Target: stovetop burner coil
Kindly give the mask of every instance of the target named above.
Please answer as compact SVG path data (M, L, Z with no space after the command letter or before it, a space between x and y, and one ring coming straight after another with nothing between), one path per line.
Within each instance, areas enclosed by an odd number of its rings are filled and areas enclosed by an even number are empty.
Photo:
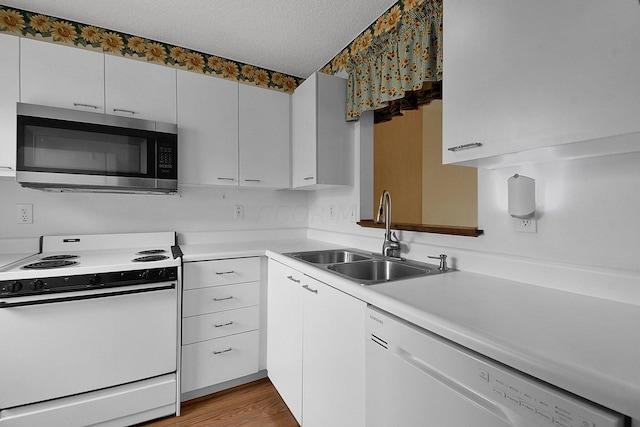
M163 255L148 255L150 256L146 256L135 258L132 260L135 262L148 262L157 261L167 259L170 257Z
M144 250L136 253L136 254L141 255L146 255L161 254L167 252L163 249L150 249L148 250Z
M65 260L78 258L78 255L62 254L58 255L52 255L41 258L42 261L57 260Z
M24 269L44 269L59 268L79 264L75 261L63 260L44 260L46 261L41 261L29 264L22 267Z

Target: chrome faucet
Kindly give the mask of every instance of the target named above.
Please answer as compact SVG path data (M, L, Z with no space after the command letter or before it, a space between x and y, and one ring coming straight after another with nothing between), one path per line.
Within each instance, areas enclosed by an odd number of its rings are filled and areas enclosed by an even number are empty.
M396 232L391 233L391 198L390 193L386 190L384 190L381 196L376 222L378 224L382 224L381 218L384 211L385 217L384 223L385 225L385 239L382 248L382 254L389 257L400 258L401 252L401 248L400 243L395 233Z

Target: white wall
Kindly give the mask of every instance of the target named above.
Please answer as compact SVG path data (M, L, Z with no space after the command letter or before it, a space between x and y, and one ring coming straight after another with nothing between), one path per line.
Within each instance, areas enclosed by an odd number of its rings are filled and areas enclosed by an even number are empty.
M560 161L494 170L478 170L478 221L485 234L477 238L409 232L397 232L404 245L403 256L425 262L427 255L448 254L455 268L536 284L619 300L640 302L640 222L638 218L640 211L640 153L567 161ZM383 230L361 228L351 222L347 212L358 203L360 187L319 191L310 195L309 237L379 252L383 241ZM512 218L507 213L507 179L515 173L529 176L537 180L538 232L534 234L515 232ZM359 130L355 158L359 158L359 144L370 145L368 133ZM338 213L335 221L329 220L327 208L334 204ZM354 173L359 175L359 165L355 164Z
M71 193L51 193L22 188L11 179L0 179L0 239L37 237L41 235L166 231L190 232L194 231L243 230L256 230L282 228L307 227L307 196L304 192L196 187L180 187L180 195L134 195ZM33 203L34 224L16 224L16 203ZM244 209L244 220L234 220L234 205L242 205Z
M478 226L486 232L478 238L407 232L397 232L404 246L403 255L408 258L425 261L427 255L448 254L452 266L459 269L625 301L640 302L640 224L636 215L640 212L640 153L569 161L563 161L496 170L480 170L478 178ZM309 228L308 237L377 252L382 248L383 230L361 228L351 220L351 210L360 218L359 205L369 206L376 197L366 185L361 188L360 162L354 164L354 187L314 191L276 191L191 187L182 188L179 196L49 193L21 188L12 180L0 179L0 239L33 238L48 234L134 232L175 230L182 233L206 231L242 231ZM516 233L506 209L507 178L516 172L537 179L538 232L534 234ZM365 117L356 127L356 158L372 155L372 122ZM34 207L34 225L16 224L16 203L32 203ZM234 205L244 206L244 220L233 220ZM335 206L336 220L329 218L329 206ZM372 169L365 167L362 175L372 175Z

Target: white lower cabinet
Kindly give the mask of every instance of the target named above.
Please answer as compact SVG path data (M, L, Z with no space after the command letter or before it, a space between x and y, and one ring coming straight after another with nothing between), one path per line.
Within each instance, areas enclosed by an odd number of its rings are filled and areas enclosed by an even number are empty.
M196 390L258 372L259 358L259 332L255 330L249 332L237 334L183 346L182 361L183 365L182 380L182 392Z
M302 274L275 261L269 260L268 269L267 300L267 369L269 378L298 422L302 425L302 373L303 353L302 349L303 319L303 295L300 283L291 280L300 280Z
M260 257L249 257L184 263L184 278L182 332L182 359L181 392L185 393L207 388L221 383L257 373L260 369L260 321L261 317L260 296Z
M316 427L365 426L365 387L364 366L365 340L364 327L366 303L271 259L269 263L267 333L267 367L269 377L287 405L299 422L306 427Z

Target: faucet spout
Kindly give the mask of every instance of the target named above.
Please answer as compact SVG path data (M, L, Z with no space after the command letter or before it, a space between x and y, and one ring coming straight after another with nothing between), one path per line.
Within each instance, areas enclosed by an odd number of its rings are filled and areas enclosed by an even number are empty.
M385 227L385 238L382 249L382 254L385 256L399 258L401 250L400 243L395 233L391 233L391 198L390 194L386 189L381 194L378 212L375 223L382 224L381 218L384 212L385 217L384 221Z

